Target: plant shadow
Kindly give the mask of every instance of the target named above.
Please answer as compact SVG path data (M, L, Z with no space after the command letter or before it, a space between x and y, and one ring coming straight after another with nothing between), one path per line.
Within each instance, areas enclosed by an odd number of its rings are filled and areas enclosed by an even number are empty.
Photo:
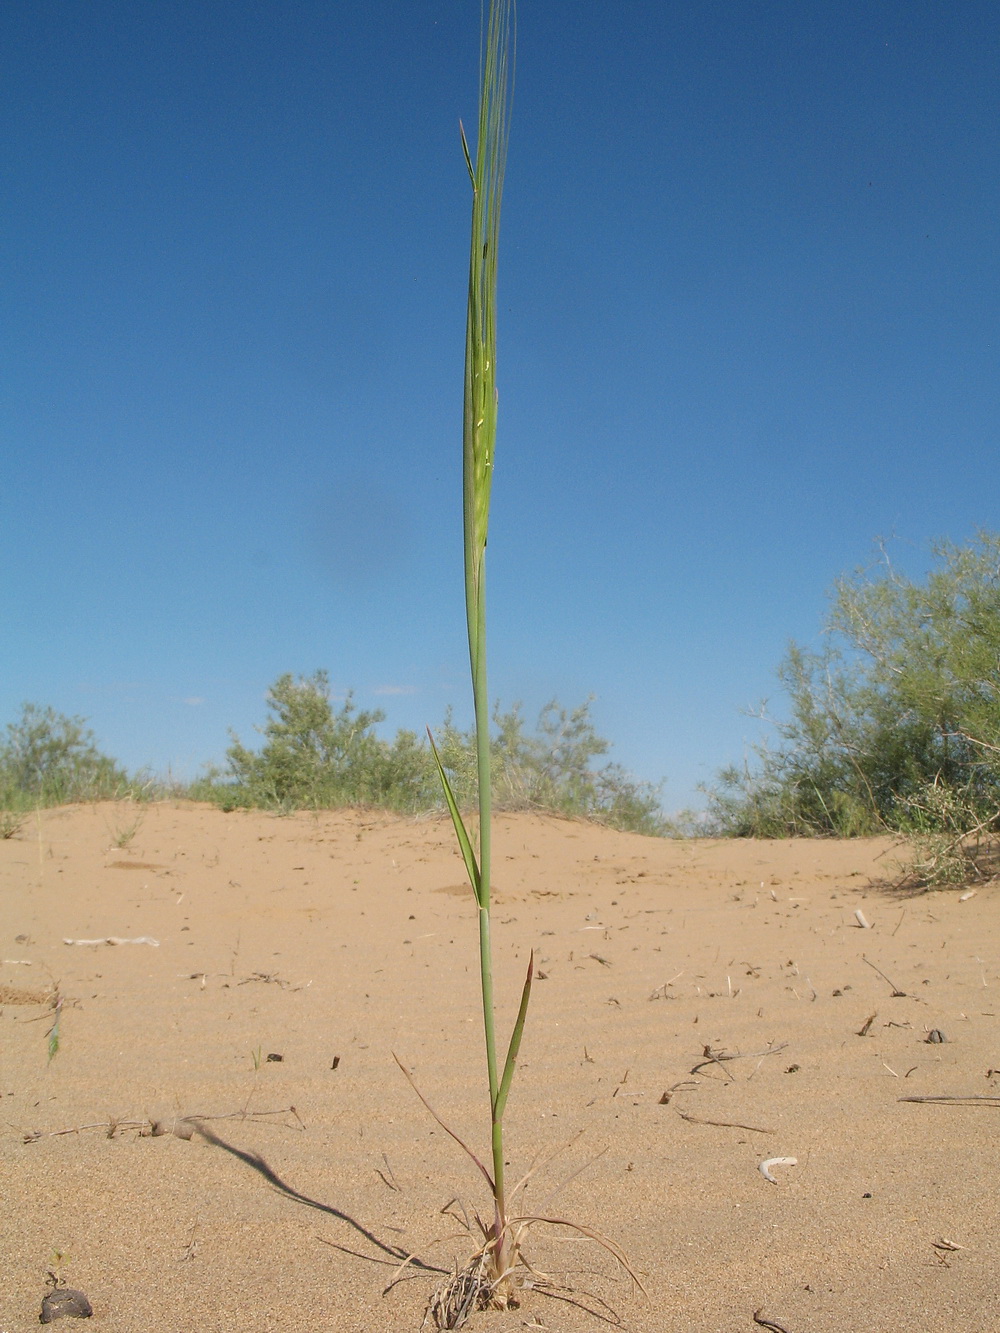
M343 1210L302 1193L283 1179L259 1153L237 1147L195 1117L188 1117L187 1124L208 1143L234 1157L263 1177L271 1187L288 1199L343 1222L367 1242L377 1253L366 1253L323 1237L317 1238L333 1248L369 1263L391 1267L396 1271L396 1275L383 1292L383 1296L399 1281L404 1270L412 1270L414 1274L434 1274L447 1279L454 1276L455 1270L430 1263L400 1246L382 1239L378 1234ZM600 1322L615 1327L623 1327L622 1320L616 1311L597 1296L565 1287L537 1276L525 1285L542 1296L576 1307Z
M260 1175L277 1191L285 1197L345 1223L379 1253L370 1255L330 1241L323 1241L335 1248L371 1263L383 1264L398 1268L403 1265L421 1272L447 1275L449 1270L427 1262L398 1245L382 1239L372 1230L343 1210L304 1194L282 1179L259 1153L240 1148L224 1139L212 1129L192 1119L194 1129L206 1142L238 1159Z

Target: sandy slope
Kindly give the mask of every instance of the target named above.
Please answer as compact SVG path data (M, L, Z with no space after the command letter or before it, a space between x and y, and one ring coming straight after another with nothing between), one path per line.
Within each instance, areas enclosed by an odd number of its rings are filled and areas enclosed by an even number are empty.
M0 847L0 1196L0 1330L17 1333L36 1326L46 1271L59 1251L65 1280L89 1294L98 1326L115 1332L416 1329L435 1277L419 1270L383 1298L400 1252L445 1269L471 1247L453 1213L486 1205L476 1170L426 1113L391 1060L395 1050L443 1117L485 1153L474 912L447 824L350 813L282 818L166 803L147 808L129 845L115 847L136 812L111 805L44 812ZM962 903L954 892L901 901L866 887L892 856L884 842L659 842L550 818L502 817L496 835L498 993L507 1029L532 945L541 963L508 1122L512 1173L569 1143L530 1183L526 1203L599 1228L626 1250L650 1294L643 1300L595 1245L539 1231L527 1251L535 1266L612 1303L638 1333L753 1331L755 1309L793 1333L999 1329L996 1170L1000 1107L900 1103L901 1095L1000 1094L1000 896L988 887ZM599 1329L581 1310L530 1292L518 1312L475 1316L473 1329ZM209 1136L147 1135L127 1123L248 1115L205 1121ZM58 1054L46 1063L52 983L64 998ZM68 945L63 940L151 936L160 944ZM766 1183L757 1164L781 1155L799 1159ZM548 1205L545 1196L589 1162Z

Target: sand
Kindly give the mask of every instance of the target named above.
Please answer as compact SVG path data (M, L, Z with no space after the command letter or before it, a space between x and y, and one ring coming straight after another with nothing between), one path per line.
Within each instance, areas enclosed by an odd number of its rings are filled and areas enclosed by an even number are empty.
M460 1219L488 1206L476 1168L424 1109L393 1062L394 1051L442 1117L485 1158L487 1140L475 914L448 824L353 812L278 817L168 802L141 808L114 804L43 811L0 847L0 1170L0 1330L35 1328L49 1268L91 1299L95 1327L112 1333L418 1329L436 1274L475 1248ZM529 814L497 821L495 943L501 1029L509 1029L531 947L540 968L507 1120L512 1180L542 1156L522 1204L598 1229L626 1251L649 1294L636 1293L605 1250L566 1231L535 1229L526 1248L532 1264L560 1283L606 1301L635 1333L727 1333L776 1325L792 1333L998 1329L996 1163L1000 1105L901 1102L903 1096L1000 1096L1000 896L992 886L901 899L871 884L892 869L889 841L659 841ZM578 1330L608 1327L578 1307L528 1290L518 1311L475 1314L468 1328ZM47 1059L54 987L61 998L58 1053ZM796 1158L765 1181L758 1164L776 1156ZM387 1295L401 1253L415 1260ZM168 1131L205 1116L190 1138ZM152 943L65 943L113 938Z

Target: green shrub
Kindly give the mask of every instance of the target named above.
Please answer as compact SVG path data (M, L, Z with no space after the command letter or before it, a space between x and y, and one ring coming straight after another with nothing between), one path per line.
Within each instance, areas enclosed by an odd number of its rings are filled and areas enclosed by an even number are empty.
M380 711L357 712L350 695L336 713L332 708L327 674L319 670L313 677L296 680L289 674L282 675L268 691L267 704L271 714L262 731L266 741L260 752L250 751L234 734L227 754L229 775L242 803L286 808L370 802L381 745L373 729L385 717Z
M658 787L635 780L617 763L594 769L591 762L609 751L610 743L596 734L590 714L590 700L569 713L553 699L539 713L534 734L529 734L518 704L504 713L498 704L494 706L491 757L494 808L502 810L538 809L587 818L618 828L653 834L665 832ZM471 803L475 790L476 756L474 727L465 733L455 727L450 711L436 737L440 756L459 801L464 805Z
M118 795L128 788L128 776L114 760L104 755L97 749L94 736L82 718L65 716L51 708L25 702L18 720L7 725L5 737L0 746L0 808L15 810L74 801L104 799Z
M793 644L777 673L790 699L790 717L773 724L777 743L757 748L753 763L724 770L709 793L710 811L719 832L770 837L806 834L851 836L881 831L956 836L1000 829L1000 535L983 533L965 548L942 542L933 548L936 565L921 583L904 578L885 559L874 575L864 572L840 580L835 588L822 651L814 653Z
M390 743L375 730L384 719L383 712L358 710L349 694L339 709L332 704L327 672L319 671L308 677L281 676L267 691L269 717L261 731L265 743L253 751L233 735L225 770L212 770L191 787L190 795L232 808L242 806L284 810L364 805L411 813L442 808L441 788L427 739L401 729ZM595 770L592 761L608 752L609 744L594 732L589 701L570 713L553 701L542 710L534 733L529 733L518 705L505 712L495 706L491 739L494 801L501 810L545 809L597 820L616 827L654 834L665 832L657 787L636 781L615 763ZM449 711L436 737L440 755L460 805L468 808L475 800L477 763L475 729L459 730Z

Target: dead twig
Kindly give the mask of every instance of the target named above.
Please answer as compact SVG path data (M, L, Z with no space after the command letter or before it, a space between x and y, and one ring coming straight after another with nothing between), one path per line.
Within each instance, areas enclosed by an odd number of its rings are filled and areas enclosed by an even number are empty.
M124 1129L138 1129L140 1136L159 1137L170 1133L182 1138L190 1138L203 1122L234 1119L247 1120L256 1123L268 1123L266 1118L293 1115L298 1125L285 1125L286 1128L306 1129L294 1106L279 1110L246 1112L242 1111L211 1116L194 1115L177 1118L172 1121L130 1120L119 1120L113 1117L105 1121L73 1126L52 1131L24 1131L21 1140L27 1144L44 1138L77 1134L89 1130L103 1130L108 1138L113 1138L118 1131Z
M437 1123L463 1150L470 1159L476 1165L486 1181L492 1194L495 1188L492 1176L477 1156L459 1136L445 1123L424 1096L410 1074L396 1055L392 1052L393 1059L422 1103Z
M650 1001L662 998L664 999L669 998L666 993L668 987L670 986L683 975L685 969L682 969L667 981L659 986L649 995Z
M386 1168L387 1175L379 1168L374 1168L375 1172L387 1187L396 1192L401 1192L401 1188L396 1181L392 1168L385 1153L383 1153L382 1158Z
M698 1080L681 1080L665 1090L658 1101L658 1104L663 1105L669 1104L675 1094L681 1092L694 1091L700 1086Z
M45 1137L53 1137L76 1134L90 1130L99 1129L104 1131L110 1139L118 1129L136 1129L150 1133L152 1126L150 1121L118 1121L110 1120L70 1127L53 1131L25 1131L22 1135L22 1140L25 1144L37 1141Z
M752 1313L753 1322L759 1326L771 1331L771 1333L789 1333L789 1331L782 1325L763 1316L762 1307Z
M697 1063L689 1072L694 1075L709 1065L714 1063L722 1066L722 1063L743 1058L761 1058L778 1053L787 1048L788 1042L768 1047L764 1051L752 1053L730 1053L713 1051L709 1045L704 1046L702 1054L705 1058ZM732 1081L736 1081L728 1070L723 1069L723 1073Z
M616 1328L624 1327L621 1316L610 1304L594 1293L567 1287L555 1283L550 1280L536 1276L525 1282L526 1289L533 1290L550 1299L560 1301L583 1311L592 1318ZM538 1323L524 1325L528 1328L543 1328L548 1327Z
M735 1082L734 1076L724 1068L723 1062L738 1057L722 1053L713 1052L708 1044L703 1049L703 1055L707 1058L697 1063L689 1072L695 1074L711 1064L717 1064L729 1081Z
M691 1123L716 1127L733 1128L766 1134L771 1134L775 1132L771 1129L747 1125L737 1122L723 1122L702 1118L688 1113L677 1111L680 1118Z
M1000 1096L968 1094L970 1095L915 1095L899 1097L898 1102L921 1103L966 1106L1000 1106Z
M340 1252L373 1264L391 1267L399 1274L407 1264L415 1264L419 1265L421 1272L432 1272L446 1274L447 1270L439 1267L423 1264L415 1255L403 1256L402 1265L398 1255L392 1259L385 1259L370 1255L317 1234L314 1239ZM401 1279L397 1278L390 1285Z
M893 998L903 998L907 997L907 993L899 988L886 974L866 957L862 954L862 960L878 974L892 989L892 994Z
M197 1257L199 1246L197 1235L199 1224L196 1220L192 1228L190 1236L179 1262L191 1261Z
M243 1110L216 1115L192 1115L185 1117L174 1123L182 1123L187 1122L197 1128L199 1124L217 1121L232 1120L248 1120L255 1123L267 1123L265 1118L292 1115L298 1125L286 1125L287 1128L296 1128L304 1132L305 1125L293 1104L288 1107L271 1111L249 1111ZM166 1126L165 1132L170 1130L171 1126ZM160 1125L164 1122L154 1122Z

